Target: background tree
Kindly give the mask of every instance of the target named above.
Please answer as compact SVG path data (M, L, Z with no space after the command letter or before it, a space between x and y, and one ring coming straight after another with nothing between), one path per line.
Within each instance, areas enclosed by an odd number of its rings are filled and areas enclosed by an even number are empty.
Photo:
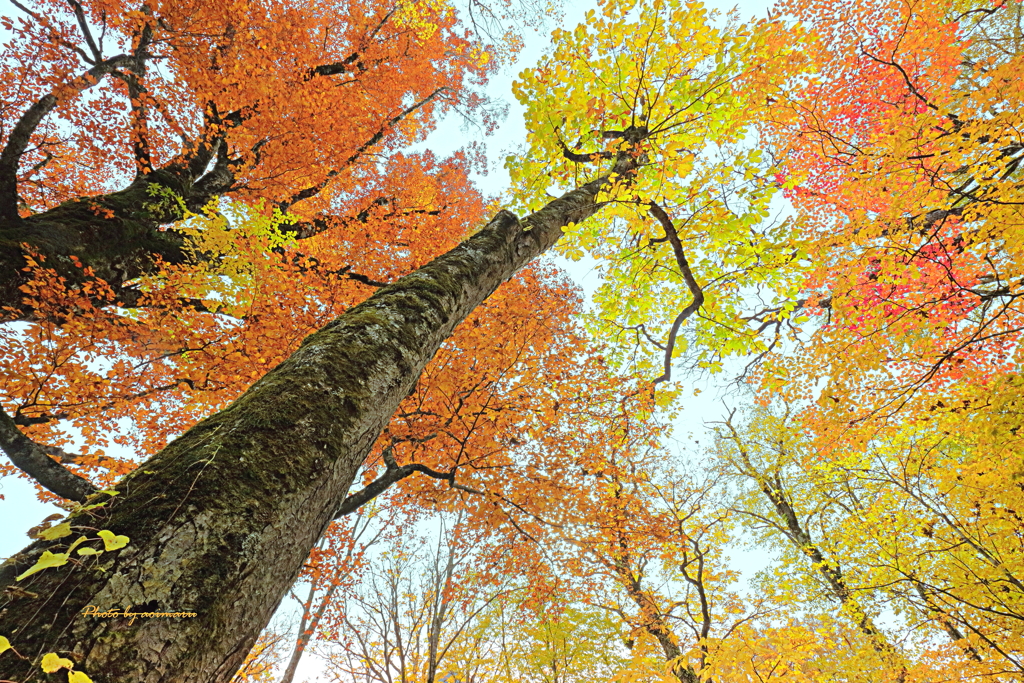
M278 683L291 683L294 679L299 662L316 634L324 631L323 623L325 615L334 604L334 597L352 588L368 566L367 553L388 536L389 524L380 522L377 505L362 505L349 516L334 522L316 546L290 594L302 607L292 649ZM295 591L301 582L309 585L305 598L300 597Z
M512 576L495 576L484 561L485 547L478 534L471 533L461 519L440 520L441 527L435 539L407 540L390 545L382 554L358 590L344 594L332 607L335 616L326 642L335 646L326 648L328 669L340 680L362 679L390 683L434 682L442 680L459 665L458 654L480 646L474 630L475 623L491 606L521 590ZM464 663L473 668L475 657Z
M1005 534L1005 489L979 490L956 438L932 444L927 433L908 433L901 441L873 444L869 451L834 462L823 460L808 438L795 430L793 412L759 410L740 428L730 419L723 425L718 452L726 468L746 480L748 496L744 509L763 537L786 546L778 576L803 574L810 584L800 588L790 580L790 597L824 595L840 617L862 632L893 678L926 680L939 673L964 677L1013 677L1020 674L1020 591L1013 586L1021 564L1018 534Z
M941 639L923 643L917 666L945 668L951 677L1020 675L1020 549L1016 517L1022 490L1014 474L1019 471L1020 199L1019 81L1012 75L1020 68L1019 2L843 5L830 2L790 2L779 9L804 22L817 75L793 86L775 106L771 125L764 128L783 170L777 178L792 199L813 269L789 307L809 328L791 354L779 354L761 369L761 402L775 403L776 417L758 413L730 460L763 496L762 520L806 551L811 538L827 564L816 569L835 599L843 600L822 570L831 566L868 613L889 609L922 620L916 636ZM804 540L786 517L787 505L804 527ZM785 307L771 313L774 321L789 314ZM759 458L743 464L743 449ZM783 409L792 419L776 422Z
M768 382L794 400L814 396L811 377L827 377L828 385L806 418L815 421L823 449L859 449L872 439L899 431L909 422L936 431L987 433L987 447L1008 455L1016 451L1018 347L1020 257L1019 87L1013 77L1020 60L1019 2L976 5L949 2L914 5L883 3L854 8L827 2L794 2L782 8L808 20L819 74L778 104L776 123L769 128L786 169L779 179L788 184L815 267L796 304L815 316L815 331L801 351L781 360Z

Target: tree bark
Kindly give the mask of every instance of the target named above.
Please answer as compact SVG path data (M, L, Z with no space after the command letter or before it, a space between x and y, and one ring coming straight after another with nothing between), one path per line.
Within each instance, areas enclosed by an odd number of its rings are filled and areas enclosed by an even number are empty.
M336 514L365 456L401 401L412 390L422 370L457 324L515 272L558 240L566 223L583 221L597 211L596 194L608 180L607 175L565 195L522 221L502 210L481 231L445 255L379 291L307 339L291 357L267 374L227 409L205 419L122 480L105 506L71 515L73 535L53 541L38 540L0 567L0 587L17 586L0 598L0 631L26 660L9 651L0 655L4 677L24 682L50 680L38 666L43 655L55 651L99 683L129 681L141 683L228 682L287 591L312 548ZM80 534L95 538L98 528L131 537L127 547L94 557L72 555L72 562L14 581L46 551L62 553ZM194 618L99 618L82 613L88 609L196 613ZM622 153L613 170L621 177L633 172L635 160Z
M184 261L184 241L181 234L161 227L185 217L186 202L190 194L191 183L181 175L161 170L135 182L125 189L111 194L72 200L45 212L14 220L0 222L0 322L15 319L33 319L35 314L31 306L26 306L20 289L30 278L24 270L27 256L42 257L44 266L55 270L72 287L96 277L106 281L120 300L133 295L124 286L132 280L154 271L157 258L172 264ZM92 268L93 277L87 276L82 266Z

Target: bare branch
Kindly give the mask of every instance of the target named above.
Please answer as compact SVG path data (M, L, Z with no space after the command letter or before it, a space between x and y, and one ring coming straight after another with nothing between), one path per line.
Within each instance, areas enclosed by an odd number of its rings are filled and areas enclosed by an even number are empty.
M351 513L377 497L395 483L418 472L435 479L446 480L454 487L462 489L459 485L455 484L455 471L447 472L439 472L419 463L414 463L398 466L393 455L394 445L389 445L382 454L386 467L385 473L359 491L346 497L335 515L335 519Z

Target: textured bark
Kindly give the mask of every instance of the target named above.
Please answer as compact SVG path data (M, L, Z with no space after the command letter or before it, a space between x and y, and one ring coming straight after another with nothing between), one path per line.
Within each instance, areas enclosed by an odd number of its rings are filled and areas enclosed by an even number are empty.
M163 230L162 225L183 219L185 206L183 197L191 188L179 175L159 171L118 192L70 201L45 212L16 220L0 222L0 321L15 319L32 319L33 311L23 303L20 289L29 276L24 270L27 256L33 253L42 256L44 265L55 270L73 287L89 279L72 257L93 270L95 276L107 282L119 297L130 299L133 293L123 287L134 278L153 272L157 257L169 263L181 263L184 257L182 237L172 230Z
M312 336L288 359L261 379L230 407L198 424L118 483L118 495L101 508L77 513L70 519L75 535L53 541L37 541L0 567L0 586L17 585L0 600L0 631L27 660L6 654L3 662L5 677L23 682L48 680L37 665L43 654L54 651L71 659L97 683L128 681L135 683L229 681L296 577L309 552L337 512L361 463L402 399L412 390L423 368L457 324L517 270L556 242L565 224L582 222L599 209L594 200L606 177L575 190L522 221L502 211L478 234L419 270L382 289ZM48 569L18 582L13 581L46 550L62 553L79 534L94 536L97 528L131 537L126 548ZM89 606L148 612L195 612L196 618L103 619L81 614ZM633 162L624 155L614 167L619 176L632 170Z

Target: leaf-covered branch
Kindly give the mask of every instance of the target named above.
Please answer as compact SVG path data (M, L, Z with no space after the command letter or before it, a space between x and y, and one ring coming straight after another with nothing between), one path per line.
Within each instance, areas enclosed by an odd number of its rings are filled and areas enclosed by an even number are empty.
M96 85L106 75L121 67L132 67L136 62L136 56L122 54L100 62L75 79L56 88L42 97L26 110L11 130L6 143L0 155L0 230L4 223L13 224L19 222L18 203L18 166L33 134L42 121L59 103Z

